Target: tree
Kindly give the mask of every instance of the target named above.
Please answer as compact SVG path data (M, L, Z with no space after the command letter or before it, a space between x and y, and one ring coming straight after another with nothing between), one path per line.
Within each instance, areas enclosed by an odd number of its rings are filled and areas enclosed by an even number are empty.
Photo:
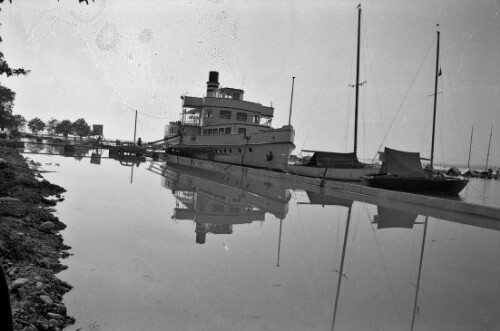
M26 70L22 68L15 69L11 68L10 67L4 58L4 54L0 52L0 74L6 74L8 78L9 77L13 75L25 75L29 73L29 70ZM1 38L0 41L1 43Z
M54 118L51 118L46 124L46 128L49 134L52 135L55 133L56 126L59 124L59 121Z
M91 129L90 127L83 118L81 118L77 120L72 124L72 132L76 135L80 137L81 140L83 136L87 136L91 133Z
M72 124L70 120L64 120L57 124L57 125L55 128L55 133L58 134L62 134L66 139L68 136L72 131Z
M34 118L28 122L28 127L36 136L39 131L43 131L45 129L46 125L42 120L37 117Z
M15 98L15 92L4 86L0 85L0 127L2 130L6 128L11 129L14 114L12 114L13 102Z
M18 115L14 115L12 120L10 128L12 132L12 134L17 135L19 135L20 131L23 129L26 124L27 121L26 120L22 115L16 114Z
M16 133L24 126L26 122L24 118L20 115L13 115L12 110L14 103L15 96L15 92L6 87L0 85L0 128L2 129L7 128ZM4 54L0 51L0 75L5 74L7 77L21 75L27 75L29 71L22 68L14 69L9 66L7 62L4 58ZM0 42L2 42L1 36L0 38Z

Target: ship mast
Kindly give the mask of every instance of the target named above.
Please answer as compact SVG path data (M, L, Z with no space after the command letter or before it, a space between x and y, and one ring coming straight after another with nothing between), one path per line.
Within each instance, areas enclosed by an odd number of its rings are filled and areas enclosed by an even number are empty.
M473 128L472 126L471 132L470 145L469 150L468 163L467 168L470 169L470 165L471 149L472 144L473 132Z
M492 135L493 128L493 124L492 123L491 132L490 130L490 135L489 142L487 155L485 169L486 167L485 171L488 172L488 166L490 151Z
M439 67L439 60L440 38L440 31L438 30L437 33L437 46L436 59L435 78L434 99L433 118L432 139L430 162L431 169L433 168L434 152L435 129L436 115L437 101L438 79L439 74L440 76ZM437 24L438 29L439 27L439 24Z
M357 154L357 150L358 122L358 109L359 87L360 86L359 79L360 56L360 49L361 27L361 4L359 4L357 8L358 8L358 25L357 48L357 56L356 73L355 96L355 108L354 131L354 153Z

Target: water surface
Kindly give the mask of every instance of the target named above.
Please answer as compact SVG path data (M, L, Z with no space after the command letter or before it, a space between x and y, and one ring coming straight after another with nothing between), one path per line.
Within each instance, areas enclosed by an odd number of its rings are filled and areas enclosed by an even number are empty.
M189 169L162 168L160 164L121 164L111 158L92 164L89 158L66 158L59 156L28 155L33 159L42 163L47 179L66 188L65 200L56 207L59 218L69 226L62 233L73 255L63 262L70 267L59 276L75 287L63 298L69 312L77 322L67 330L430 330L494 330L500 328L500 226L500 222L447 213L438 216L424 209L408 209L399 205L375 205L351 199L343 194L308 191L286 181L245 175L234 176ZM498 184L489 184L493 193L498 191Z

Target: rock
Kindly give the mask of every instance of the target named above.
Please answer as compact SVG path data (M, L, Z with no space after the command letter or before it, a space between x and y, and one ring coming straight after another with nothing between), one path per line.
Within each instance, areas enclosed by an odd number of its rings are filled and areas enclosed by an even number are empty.
M48 314L47 312L47 316L52 319L61 320L65 318L61 315L56 313L49 312Z
M17 270L17 268L12 268L7 271L7 272L10 277L12 277L16 274Z
M58 321L55 319L51 319L48 321L50 326L57 326L59 325L59 321Z
M40 266L44 267L42 268L50 269L51 267L51 266L50 262L44 259L39 262Z
M45 232L49 231L49 232L53 230L55 228L55 224L53 222L49 221L43 223L37 228L40 230Z
M17 290L17 294L21 302L22 301L26 298L26 292L24 288L18 288Z
M29 281L27 278L21 278L17 279L12 283L11 290L15 290L21 287Z
M52 299L48 296L46 295L42 295L41 294L40 299L43 301L48 305L52 305L53 303Z

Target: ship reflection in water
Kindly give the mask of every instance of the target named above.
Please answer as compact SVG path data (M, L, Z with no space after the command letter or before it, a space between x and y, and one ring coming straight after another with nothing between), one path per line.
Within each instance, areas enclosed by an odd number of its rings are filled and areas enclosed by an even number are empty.
M253 178L243 173L239 176L194 168L184 168L166 167L161 170L163 186L171 190L178 202L172 218L176 220L190 220L196 223L196 243L205 244L207 233L218 234L232 234L234 225L265 221L265 214L269 213L282 220L286 217L288 210L288 203L291 197L291 190L272 182L271 179Z
M305 267L310 278L304 288L314 285L329 289L328 293L316 294L320 299L323 319L320 327L304 312L300 313L304 329L363 329L434 330L450 328L466 330L470 327L486 330L493 326L500 326L500 320L494 312L500 306L490 303L492 293L500 294L498 279L500 269L487 261L497 260L500 238L500 222L493 220L418 206L307 186L281 179L240 173L219 172L187 166L166 166L152 163L149 169L162 175L161 185L171 190L177 200L172 218L176 220L190 220L195 223L196 243L204 244L208 241L207 234L233 234L234 225L264 222L268 213L280 220L277 242L277 266L290 272L287 277L294 284L302 284L302 276L295 275L294 269ZM321 273L327 260L334 278ZM280 250L285 252L284 264L280 264ZM287 287L290 292L304 292L299 287L293 290ZM295 297L297 307L302 305L300 297ZM325 300L330 302L329 308L323 311ZM282 293L280 299L296 294ZM355 317L362 313L366 315L366 320ZM326 325L324 315L328 315L330 325ZM476 302L482 302L482 308L477 308ZM465 271L474 266L478 271ZM295 232L291 243L290 231ZM482 319L488 321L480 325ZM288 211L293 207L299 210ZM308 218L302 219L300 213ZM253 294L244 292L252 298Z
M125 165L102 155L99 166L93 163L91 154L80 160L74 157L30 154L30 158L44 165L44 178L68 189L65 201L58 206L60 218L69 222L64 235L72 249L67 269L59 275L74 287L65 297L69 314L76 318L76 324L67 331L84 330L94 323L111 330L401 330L495 330L500 328L500 230L500 221L452 212L312 186L289 180L286 175L260 171L260 175L219 164L197 168L188 165L175 167L158 162Z

